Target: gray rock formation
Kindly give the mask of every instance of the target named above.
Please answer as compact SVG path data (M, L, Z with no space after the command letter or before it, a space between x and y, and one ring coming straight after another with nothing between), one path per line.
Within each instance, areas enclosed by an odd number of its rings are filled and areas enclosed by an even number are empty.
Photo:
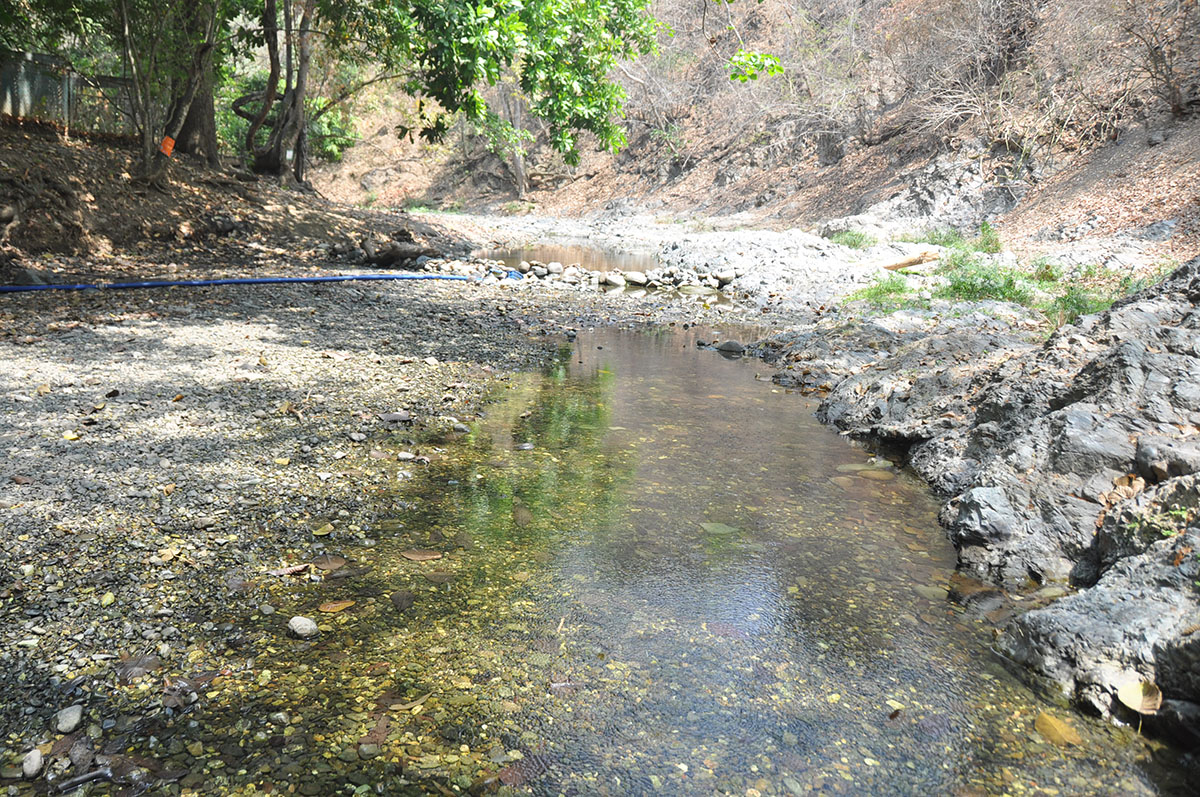
M1005 630L1000 645L1014 658L1096 712L1109 715L1119 683L1135 677L1156 681L1164 693L1178 733L1200 732L1200 592L1193 549L1200 550L1194 527L1200 508L1200 260L1182 266L1163 282L1057 332L1040 346L1012 332L970 331L945 320L926 326L909 319L820 327L757 344L757 352L787 367L776 381L829 392L818 413L824 420L854 434L899 444L908 449L909 463L935 487L952 496L940 516L959 552L960 569L1015 590L1051 581L1069 581L1082 591L1014 620Z

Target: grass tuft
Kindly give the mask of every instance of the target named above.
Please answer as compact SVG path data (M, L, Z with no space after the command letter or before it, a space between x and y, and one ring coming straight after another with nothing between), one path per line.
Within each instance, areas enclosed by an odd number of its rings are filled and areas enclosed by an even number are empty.
M868 248L876 244L877 240L873 237L861 231L848 229L836 232L829 236L829 240L834 243L858 250Z

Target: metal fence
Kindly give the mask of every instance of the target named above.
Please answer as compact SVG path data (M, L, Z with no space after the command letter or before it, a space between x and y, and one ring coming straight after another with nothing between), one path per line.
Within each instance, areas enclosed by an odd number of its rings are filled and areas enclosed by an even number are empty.
M133 132L128 102L128 80L99 76L86 76L73 71L65 60L53 55L0 51L0 113L20 118L59 123L69 131L73 129L114 134L128 134Z

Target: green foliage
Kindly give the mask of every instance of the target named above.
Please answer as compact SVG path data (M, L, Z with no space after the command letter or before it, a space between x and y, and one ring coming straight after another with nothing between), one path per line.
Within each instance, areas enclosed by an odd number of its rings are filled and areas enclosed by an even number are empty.
M1042 257L1035 260L1032 264L1032 275L1033 279L1041 283L1055 283L1062 279L1063 273L1061 266L1051 259Z
M987 262L960 249L944 260L939 271L949 282L937 290L936 297L961 301L999 300L1024 305L1030 305L1034 295L1031 287L1024 275L1015 270Z
M829 236L829 240L834 243L853 249L866 249L876 244L877 240L872 236L858 230L851 230L847 229L834 233Z
M974 241L974 247L977 251L990 254L994 254L999 253L1002 249L1002 245L997 231L989 223L985 222L981 225L978 238Z
M898 239L902 241L916 243L922 243L951 248L960 248L966 246L966 240L962 234L953 228L943 228L930 230L920 234L904 235Z
M1045 309L1046 315L1055 327L1074 323L1082 316L1096 313L1108 309L1115 300L1113 296L1100 295L1077 284L1067 284L1061 294L1055 296Z
M978 236L973 239L969 239L956 229L948 227L930 230L918 235L907 235L899 237L901 241L929 244L953 249L957 249L988 254L995 254L1002 251L1002 243L998 233L993 226L985 221L980 227Z
M771 54L748 50L741 48L729 60L728 66L730 73L730 79L743 83L752 80L758 80L760 75L769 76L781 75L785 71L778 57Z
M907 280L901 275L889 272L887 275L878 277L875 283L859 290L847 297L848 302L864 302L878 309L898 309L911 305Z
M323 106L326 102L320 97L311 97L306 99L306 106L310 112L307 125L307 141L312 155L328 162L340 161L343 151L358 141L354 126L354 120L349 112L340 107L332 107L317 119L312 116L311 112Z

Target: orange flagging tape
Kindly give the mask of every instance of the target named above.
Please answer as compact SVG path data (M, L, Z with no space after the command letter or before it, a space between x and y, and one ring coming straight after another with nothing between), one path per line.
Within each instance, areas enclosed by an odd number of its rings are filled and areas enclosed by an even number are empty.
M172 155L175 144L176 143L174 139L170 137L164 137L160 146L160 151L165 155L169 157Z

